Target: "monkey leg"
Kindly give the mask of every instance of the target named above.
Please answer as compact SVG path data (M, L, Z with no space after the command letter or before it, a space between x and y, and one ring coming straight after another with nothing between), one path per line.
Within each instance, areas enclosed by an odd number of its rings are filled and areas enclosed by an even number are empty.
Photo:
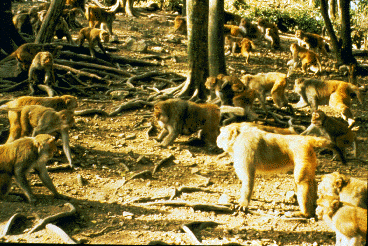
M21 134L20 114L20 112L9 111L8 114L9 123L10 123L9 135L8 139L6 143L8 143L12 142L17 139L20 138Z
M26 178L26 170L22 169L15 169L15 171L14 176L16 181L25 194L27 198L30 203L34 203L37 199L35 197L32 192L29 184Z
M165 128L163 128L161 132L157 138L156 140L159 142L161 142L164 138L165 137L169 134L169 131Z
M10 188L11 187L12 177L10 174L6 173L0 173L0 200L2 199L4 195L6 195Z
M315 212L315 205L317 198L317 186L316 182L314 178L315 167L309 166L310 163L304 163L306 164L299 163L295 163L294 172L294 176L295 182L297 189L297 198L300 210L302 215L306 217L310 217L314 216Z
M61 132L62 141L63 145L63 149L66 156L68 160L70 167L73 168L75 167L72 162L70 146L69 141L68 129L62 129Z
M168 133L167 135L163 140L161 144L162 147L167 147L167 146L172 144L174 140L178 137L179 133L177 129L171 126L168 126Z
M42 182L53 194L56 198L66 198L66 196L64 196L58 193L47 171L44 160L39 160L35 167L33 168L38 171L38 175Z

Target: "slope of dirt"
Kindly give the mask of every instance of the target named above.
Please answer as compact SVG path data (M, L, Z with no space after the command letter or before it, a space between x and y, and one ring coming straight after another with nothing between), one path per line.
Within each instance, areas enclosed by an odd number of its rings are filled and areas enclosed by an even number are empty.
M287 198L288 192L294 189L293 174L280 174L267 177L257 175L255 188L250 205L250 214L235 211L227 212L206 211L192 204L218 204L220 200L235 204L239 196L240 182L237 178L229 158L217 159L217 155L207 152L204 148L188 146L184 144L188 137L179 137L172 146L166 149L160 148L152 137L147 137L148 123L153 122L152 108L146 107L142 109L124 112L115 117L76 117L75 127L69 131L74 163L79 167L75 170L60 170L49 173L59 192L70 197L70 201L77 209L78 215L56 223L76 240L87 243L100 244L145 244L158 240L171 244L196 244L181 226L191 222L216 222L201 230L194 231L201 244L215 244L238 243L244 245L334 245L335 235L323 222L314 219L302 220L294 220L287 217L289 213L298 210L297 201ZM185 36L175 35L181 39L180 43L167 42L167 35L171 35L173 16L162 11L135 18L118 15L113 27L121 42L115 45L119 50L117 54L132 58L141 58L148 55L129 51L123 48L125 38L132 37L146 40L149 45L149 53L163 56L172 55L173 59L161 61L160 67L127 67L131 73L139 74L149 71L172 72L185 76L187 72L186 40ZM21 196L9 194L0 204L0 233L4 230L6 223L15 212L27 216L27 221L19 224L13 234L1 237L0 242L49 243L62 243L62 239L50 231L43 229L31 234L27 233L38 220L69 209L63 205L66 201L54 199L35 174L29 175L33 190L39 201L34 205L29 205ZM274 71L287 72L286 62L291 58L288 49L293 35L281 35L282 51L269 51L263 43L257 43L257 49L251 56L249 64L244 64L244 57L226 57L229 73L238 76L242 74ZM347 166L342 166L340 162L331 160L331 155L318 155L317 181L324 174L336 171L367 180L368 172L367 165L357 161L349 162ZM110 96L99 93L90 98L79 97L79 109L96 108L111 112L118 106L133 98L144 98L155 91L147 90L145 95L138 94L130 95L122 101L112 100ZM366 139L368 135L366 122L358 121L358 157L363 160L368 160ZM155 165L170 155L175 156L174 160L164 165L150 177L143 176L127 181L133 175L146 170L153 171ZM367 118L365 94L363 92L363 105L353 103L353 113L360 119ZM331 73L330 77L347 81L325 58L322 66ZM50 163L51 168L67 162L60 146L60 152ZM186 202L187 206L181 205L173 206L148 203L170 200ZM14 98L28 93L28 91L12 93L1 93L1 100ZM194 192L174 193L183 186L202 188ZM0 124L2 128L8 127L6 114L0 114ZM292 91L293 79L289 86L289 98L295 102L295 95ZM154 53L151 47L163 47L163 53ZM366 78L358 78L359 85L365 86L368 82ZM335 113L327 107L320 107L331 115ZM149 88L155 81L143 81ZM15 184L11 191L21 193ZM79 176L84 180L82 185L78 180ZM299 70L296 77L302 76Z

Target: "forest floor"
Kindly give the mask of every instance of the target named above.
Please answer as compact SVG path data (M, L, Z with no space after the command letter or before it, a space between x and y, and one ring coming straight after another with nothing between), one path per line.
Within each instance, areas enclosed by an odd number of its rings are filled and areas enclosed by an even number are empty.
M166 149L160 148L152 137L146 137L150 122L154 122L152 108L148 107L124 112L115 117L92 116L88 117L75 116L76 124L69 132L74 164L79 167L74 170L60 170L49 173L59 193L69 196L77 211L77 216L58 221L57 225L64 229L71 237L80 242L95 244L146 244L157 240L170 244L186 245L197 243L182 229L185 224L192 229L201 244L218 244L237 243L244 245L335 245L335 233L322 221L313 219L296 220L288 217L289 212L298 211L297 201L287 198L286 194L294 189L293 174L280 174L267 177L257 175L249 213L234 211L208 211L196 205L203 204L235 203L239 197L240 183L229 158L217 159L216 155L203 148L186 145L187 136L178 137L172 146ZM161 61L158 67L122 67L137 75L151 71L179 74L186 77L188 71L186 37L173 33L173 15L162 11L142 14L138 19L119 15L113 25L113 30L120 40L120 44L110 44L118 48L117 54L130 58L140 59L148 55L130 51L122 47L126 38L133 37L138 40L145 39L149 44L148 53L163 56L171 55L176 58ZM9 195L0 204L0 236L9 218L19 212L27 217L11 234L0 238L0 242L39 243L63 243L62 239L46 228L33 233L28 233L38 220L70 209L64 205L68 201L54 199L51 194L41 183L36 174L30 173L29 178L34 192L39 200L35 205L30 205L21 196ZM246 73L253 74L272 71L287 72L286 62L292 58L288 48L293 39L292 34L281 34L282 51L270 51L264 42L256 42L257 50L252 53L249 64L245 64L243 57L226 56L226 62L229 74L237 76ZM338 161L331 161L331 155L318 154L317 181L325 174L338 171L344 174L366 180L368 176L368 165L358 161L351 161L345 167ZM123 103L132 99L132 95L120 101L102 93L97 93L90 97L78 96L79 102L78 110L91 108L100 109L110 112ZM356 127L358 138L358 158L368 161L368 122L359 120ZM133 175L146 170L152 171L159 162L170 155L176 158L162 167L150 177L144 176L127 181ZM368 119L366 93L363 92L363 106L354 101L352 108L354 115L359 119ZM331 67L331 62L324 58L323 67L330 75L322 77L348 81L339 71ZM51 167L68 163L61 149L50 163ZM0 93L1 99L10 99L25 95L28 91ZM294 103L296 95L292 90L295 77L302 76L300 69L288 86L288 96ZM0 114L0 128L8 128L7 114ZM176 192L183 186L201 188L194 192ZM358 78L359 86L368 85L368 78ZM145 95L135 94L135 98L145 98L154 91L147 90ZM169 35L175 35L180 42L167 42ZM328 106L320 107L330 115L335 114ZM155 53L151 47L162 47L162 53ZM184 203L174 206L166 203L171 200ZM17 186L13 185L12 192L21 192ZM151 86L156 82L148 80L143 83ZM215 222L194 225L190 222ZM79 19L85 26L87 21ZM84 180L83 185L79 181L80 177ZM4 143L6 139L1 139L0 143Z

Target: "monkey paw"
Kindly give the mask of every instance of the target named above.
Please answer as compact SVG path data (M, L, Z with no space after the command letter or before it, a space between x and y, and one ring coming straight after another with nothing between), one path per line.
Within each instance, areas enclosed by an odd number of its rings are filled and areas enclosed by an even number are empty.
M246 213L248 212L248 207L247 206L243 206L240 204L236 205L235 204L235 209Z

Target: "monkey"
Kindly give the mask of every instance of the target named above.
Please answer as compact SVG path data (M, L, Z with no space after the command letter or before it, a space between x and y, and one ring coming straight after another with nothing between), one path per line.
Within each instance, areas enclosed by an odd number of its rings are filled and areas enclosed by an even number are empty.
M315 204L317 197L317 188L315 178L315 172L317 164L317 158L313 147L334 147L332 142L325 138L314 137L310 136L288 135L284 135L266 132L247 124L239 123L234 123L220 128L220 133L217 139L217 146L227 152L233 158L235 171L238 177L242 181L241 196L238 208L244 211L248 207L254 185L255 173L266 174L271 174L275 172L294 170L294 179L297 191L297 198L300 210L300 215L307 217L312 217L315 212Z
M185 35L187 34L187 30L186 17L184 17L180 15L179 15L175 17L174 22L174 32L177 33L183 34Z
M356 135L349 127L347 122L328 116L321 110L317 110L312 113L311 123L309 127L305 131L300 134L303 135L309 135L324 136L332 140L345 156L345 149L353 144L354 157L356 158Z
M285 90L287 83L287 75L282 73L276 72L271 72L267 73L259 73L255 75L245 74L247 75L242 76L242 80L243 84L251 89L255 90L258 98L264 111L268 112L265 105L266 93L271 92L272 97L274 102L276 106L280 108L288 105L288 101L285 95Z
M73 45L74 43L71 35L69 29L69 27L64 17L62 16L61 15L55 27L54 36L55 36L60 40L64 37L66 37L68 42ZM40 28L43 21L44 21L47 13L47 11L45 10L39 13L40 26L39 26Z
M96 58L95 53L94 47L97 45L102 51L106 56L107 54L102 44L102 40L104 43L108 43L110 37L108 32L104 30L95 28L88 27L84 27L86 28L82 28L79 32L79 35L77 39L77 42L79 42L79 46L80 48L83 44L85 39L87 39L89 43L89 47L90 53L93 58Z
M240 23L241 19L242 18L238 15L231 13L227 11L224 11L224 23L226 23L230 21L234 22L238 24Z
M216 138L219 134L220 116L220 110L218 106L214 104L198 104L193 102L180 99L167 99L169 100L161 101L155 104L153 113L159 125L161 126L162 130L157 139L162 147L166 147L172 144L179 134L188 135L196 132L202 129L200 139L202 140L210 147L216 146Z
M316 212L318 219L322 219L331 229L335 231L336 235L336 245L343 246L361 246L362 237L366 241L367 233L367 209L362 208L353 206L347 203L340 202L339 197L333 196L325 196L317 200L317 207Z
M361 44L364 38L363 32L361 30L357 30L355 29L351 31L351 36L352 44L354 44L358 50L359 49L361 48Z
M59 45L49 44L41 44L29 43L25 43L20 46L11 54L2 60L1 59L0 64L4 64L4 62L6 62L14 58L18 61L18 66L23 70L28 71L29 68L36 54L41 51L47 51L51 52L54 58L58 56L59 52L62 48L63 46Z
M244 34L240 28L239 30L239 26L235 25L228 24L224 24L224 34L226 35L225 37L229 35L236 37L243 37Z
M250 51L251 51L256 48L254 42L247 38L238 37L230 35L226 35L228 36L225 36L225 53L227 54L230 52L232 54L238 53L239 49L243 57L245 57L246 63L247 64L249 63Z
M63 16L68 26L73 29L81 28L83 27L76 19L76 17L78 13L85 17L85 15L82 9L78 7L79 8L74 7L76 8L64 8L62 16Z
M207 89L215 91L215 93L220 100L222 106L227 105L231 106L240 107L244 109L244 115L241 116L245 116L251 121L257 118L257 114L253 112L252 108L256 93L255 91L248 88L235 76L227 76L223 74L220 74L216 77L208 77L206 81L205 86ZM225 120L224 123L225 125L229 122L236 118L235 115L227 112L231 114L230 119ZM220 112L224 113L225 109Z
M360 91L358 87L352 84L345 82L337 80L323 80L298 78L295 81L294 91L300 95L300 100L295 107L299 108L304 107L310 105L312 111L317 110L319 105L328 105L332 108L341 113L343 119L347 121L351 128L355 121L353 115L350 109L351 103L351 98L357 98L362 105L362 99L360 95Z
M264 36L267 41L269 42L270 46L270 48L276 49L280 49L281 48L280 43L280 38L278 32L278 30L273 28L266 28Z
M64 109L73 110L78 106L77 99L76 97L69 95L62 95L64 96L46 97L23 96L6 103L0 107L0 109L6 110L8 108L16 108L21 107L27 105L41 105L47 107L53 108L57 111L60 111ZM8 110L8 117L10 125L9 134L8 138L7 143L9 143L19 138L20 138L21 133L20 112Z
M115 12L105 10L97 6L94 6L90 5L86 7L86 17L89 22L89 27L92 28L96 28L98 27L102 29L101 23L102 25L102 23L106 25L108 30L109 35L111 36L113 35L112 28L112 24L115 19Z
M87 1L83 0L66 0L66 1L65 5L70 6L72 8L78 8L85 9L85 2Z
M0 145L0 198L2 198L8 191L10 189L12 177L14 177L16 181L25 194L29 202L33 204L36 200L36 197L32 192L26 177L27 172L33 167L37 171L40 178L43 183L53 194L57 198L66 198L66 196L59 194L52 182L51 178L49 176L45 165L53 156L56 151L55 137L47 134L41 134L34 137L25 137L3 145Z
M297 44L294 43L290 45L290 50L292 54L293 58L293 59L288 62L287 65L290 66L288 73L292 73L291 72L297 65L300 59L302 63L302 69L305 74L307 73L308 68L316 74L321 72L322 71L322 67L319 56L314 52L310 50L306 49L302 47Z
M251 39L259 39L261 36L260 32L257 26L258 25L253 24L248 20L246 18L242 18L239 25L239 31L242 35L244 37Z
M252 40L251 40L247 38L243 38L241 41L241 53L246 60L246 64L248 64L249 63L250 51L254 50L256 47Z
M55 79L54 75L53 66L54 61L51 53L47 51L43 52L38 52L34 58L30 67L28 75L28 78L30 82L29 87L31 91L30 95L34 95L35 90L34 89L34 85L38 85L40 89L44 90L48 93L49 97L54 97L54 91L49 86L55 84Z
M328 58L328 54L325 45L324 38L317 34L316 34L305 32L301 30L296 30L295 33L295 37L297 38L299 46L306 45L306 48L309 49L317 49L317 50Z
M21 132L20 137L31 136L33 137L40 134L48 134L55 135L55 133L61 133L63 145L63 149L66 156L71 167L73 167L70 148L69 143L69 138L68 129L74 125L74 112L71 110L67 110L65 109L58 112L55 109L38 105L26 105L26 106L15 108L8 108L5 110L12 110L10 111L20 112L20 120Z
M351 205L367 209L368 196L367 193L367 180L362 180L344 175L337 172L326 174L322 176L321 181L318 186L318 197L321 198L324 196L338 196L341 202L351 204Z
M274 32L278 34L278 28L275 24L270 22L263 18L259 18L257 24L257 26L263 34L264 36L266 33L266 29L269 28L273 31L270 32Z
M24 33L28 35L33 36L34 34L33 27L31 22L31 18L29 14L27 13L22 13L20 14L14 15L12 20L14 25L18 31L20 33Z

